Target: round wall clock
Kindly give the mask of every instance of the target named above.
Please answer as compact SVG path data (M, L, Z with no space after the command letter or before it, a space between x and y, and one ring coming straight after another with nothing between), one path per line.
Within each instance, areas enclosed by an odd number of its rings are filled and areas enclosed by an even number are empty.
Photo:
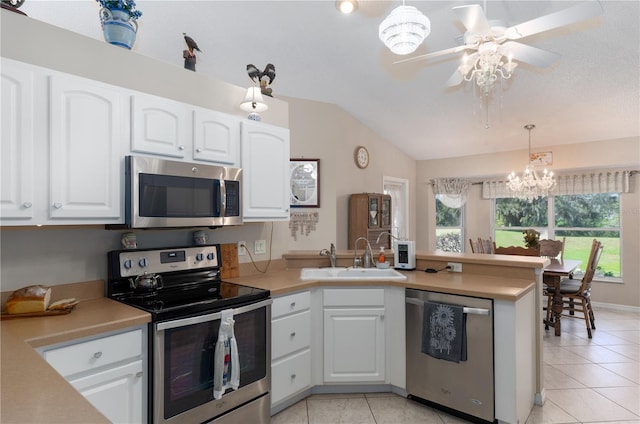
M356 164L359 168L363 169L367 167L369 163L369 153L367 149L363 146L359 146L356 148L355 155L355 160Z

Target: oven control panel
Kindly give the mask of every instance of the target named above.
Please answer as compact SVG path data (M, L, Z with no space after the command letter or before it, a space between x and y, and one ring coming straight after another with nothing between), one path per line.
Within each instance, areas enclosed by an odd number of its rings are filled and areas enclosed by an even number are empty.
M178 271L194 270L206 268L218 267L222 264L218 254L217 245L207 245L203 246L150 250L143 250L121 251L118 255L120 277L130 277L140 275L144 273L160 273Z

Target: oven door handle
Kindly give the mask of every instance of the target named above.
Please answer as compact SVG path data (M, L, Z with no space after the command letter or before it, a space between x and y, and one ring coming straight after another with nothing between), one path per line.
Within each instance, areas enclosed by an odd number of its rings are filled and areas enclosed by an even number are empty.
M221 319L222 312L217 312L208 314L187 318L157 323L155 328L158 330L164 330L196 324L205 322L218 320ZM272 299L266 299L266 300L236 308L233 309L233 314L238 315L268 306L272 304Z

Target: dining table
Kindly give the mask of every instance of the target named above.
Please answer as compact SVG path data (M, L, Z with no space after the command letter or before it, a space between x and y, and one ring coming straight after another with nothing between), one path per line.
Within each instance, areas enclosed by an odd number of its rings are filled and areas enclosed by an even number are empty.
M553 258L548 266L543 269L543 281L545 285L554 287L554 292L551 309L552 315L552 320L548 322L545 318L545 325L554 327L556 337L561 335L561 317L563 309L563 297L560 291L560 285L563 277L571 277L576 269L581 263L581 260L563 259L562 260Z

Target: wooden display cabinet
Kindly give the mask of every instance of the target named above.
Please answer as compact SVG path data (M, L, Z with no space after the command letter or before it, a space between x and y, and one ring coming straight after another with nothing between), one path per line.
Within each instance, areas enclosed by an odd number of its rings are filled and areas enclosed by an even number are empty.
M349 234L348 249L354 249L355 240L360 237L366 237L372 246L374 257L381 246L390 249L392 245L390 236L386 235L380 239L380 243L376 243L376 240L380 234L386 231L391 232L392 215L391 214L391 196L377 193L361 193L350 195L349 204ZM359 250L365 248L358 245Z

